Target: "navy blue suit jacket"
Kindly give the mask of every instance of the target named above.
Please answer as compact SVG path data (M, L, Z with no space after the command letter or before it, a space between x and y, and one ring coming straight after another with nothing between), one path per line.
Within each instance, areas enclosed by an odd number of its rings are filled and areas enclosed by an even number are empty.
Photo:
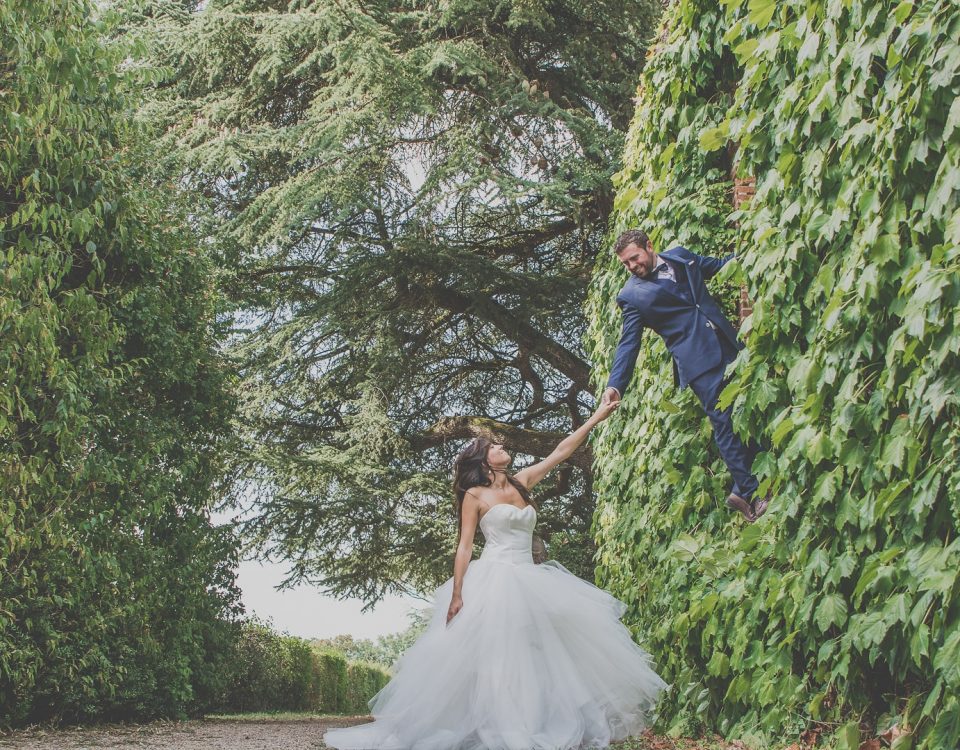
M660 257L682 264L685 270L692 302L670 291L669 286L631 276L616 298L623 315L622 333L615 355L607 387L614 387L623 395L632 377L644 328L649 327L662 337L673 358L675 382L682 388L695 378L713 368L733 360L729 354L741 348L736 332L706 288L705 282L717 273L734 255L722 259L697 255L680 246L660 253ZM724 337L731 346L723 346L718 336Z

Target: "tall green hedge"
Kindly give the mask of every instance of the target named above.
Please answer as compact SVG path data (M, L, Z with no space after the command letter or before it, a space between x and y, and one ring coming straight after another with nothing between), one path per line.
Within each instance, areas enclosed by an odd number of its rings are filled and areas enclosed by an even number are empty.
M678 243L709 255L738 250L726 282L746 281L755 309L741 331L749 348L739 359L723 401L733 403L739 429L760 437L769 449L756 461L763 491L771 487L775 498L766 516L750 527L721 506L729 479L710 441L710 428L690 393L674 391L665 349L650 335L622 410L596 434L598 579L629 603L631 622L672 687L660 713L676 729L707 727L729 735L779 739L812 727L831 736L835 748L856 748L862 738L899 726L894 747L946 750L960 744L960 499L960 360L960 10L954 2L909 2L727 0L723 5L682 0L669 6L662 35L643 75L620 188L616 231L636 224L650 231L661 249ZM613 299L625 276L609 256L597 268L590 303L589 345L601 386L620 327ZM729 214L730 167L735 146L738 175L757 178L757 195L741 213Z
M83 0L7 0L0 4L0 726L45 720L132 719L200 712L220 695L239 602L234 582L237 543L227 531L212 528L206 510L231 412L228 372L217 354L210 264L185 230L185 211L170 187L156 184L146 168L156 156L132 121L134 80L122 71L126 50L104 41L111 27Z

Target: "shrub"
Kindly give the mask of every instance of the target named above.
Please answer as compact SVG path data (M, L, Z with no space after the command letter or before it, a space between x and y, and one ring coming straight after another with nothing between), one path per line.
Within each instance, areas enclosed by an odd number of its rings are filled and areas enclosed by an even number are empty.
M369 709L369 700L388 682L389 676L379 665L354 662L347 666L347 687L341 712L349 714L366 714Z
M378 665L351 662L342 654L327 648L317 648L304 639L277 634L268 626L255 620L248 620L243 626L232 661L230 686L218 707L219 711L236 712L273 711L314 711L324 713L366 713L368 700L390 679L388 673Z
M228 371L215 349L215 303L208 259L186 230L186 212L173 191L155 181L145 169L153 157L146 137L133 123L133 73L120 73L125 49L105 42L112 26L83 0L11 0L0 4L0 324L0 702L0 726L47 720L74 721L183 715L199 710L217 689L216 675L231 641L239 597L233 581L237 542L228 530L212 528L206 510L218 474L232 406Z

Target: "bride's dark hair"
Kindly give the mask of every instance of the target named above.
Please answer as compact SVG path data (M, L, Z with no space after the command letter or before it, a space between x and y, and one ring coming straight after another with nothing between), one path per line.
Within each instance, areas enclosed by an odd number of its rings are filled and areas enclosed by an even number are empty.
M462 511L463 501L467 490L477 486L490 486L492 482L490 475L492 470L487 461L487 453L490 446L494 444L489 438L477 437L470 441L461 451L454 462L453 481L458 541L462 520ZM528 489L510 474L506 474L507 481L516 489L524 500L539 510L536 502L532 499Z

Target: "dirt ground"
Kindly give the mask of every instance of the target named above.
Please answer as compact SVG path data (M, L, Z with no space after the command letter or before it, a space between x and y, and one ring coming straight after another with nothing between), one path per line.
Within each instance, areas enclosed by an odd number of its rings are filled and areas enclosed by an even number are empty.
M371 719L367 716L324 716L308 717L294 715L290 718L263 718L249 717L200 719L192 721L158 721L147 724L122 724L64 729L34 727L0 735L0 748L15 748L25 750L101 750L105 748L164 748L168 750L307 750L326 747L321 739L326 729L360 724ZM671 739L646 732L639 737L611 746L611 750L747 750L742 743L705 740Z
M292 718L215 718L177 722L158 721L147 724L115 725L61 729L31 728L0 735L0 749L15 748L19 750L103 750L117 748L135 748L175 750L306 750L325 748L321 737L328 728L346 726L368 721L369 717L296 716ZM688 740L675 740L646 733L641 737L613 746L618 750L746 750L741 743L708 742Z
M110 748L136 748L176 750L308 750L325 747L321 736L329 728L365 722L368 717L319 717L288 720L228 720L208 719L179 722L156 722L138 725L114 725L91 728L51 729L27 729L0 736L0 748L16 748L20 750L100 750Z

